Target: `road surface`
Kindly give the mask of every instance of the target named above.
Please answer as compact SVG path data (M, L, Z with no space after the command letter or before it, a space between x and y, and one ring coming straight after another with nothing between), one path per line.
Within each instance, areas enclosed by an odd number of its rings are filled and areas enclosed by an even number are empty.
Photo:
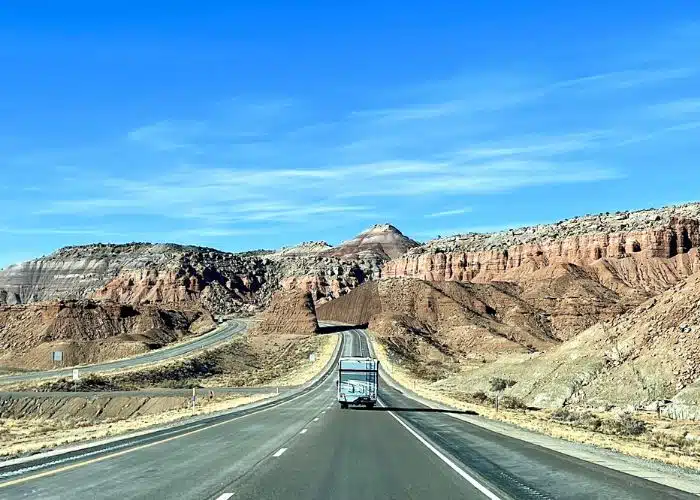
M373 410L340 410L336 397L333 373L299 394L289 394L283 402L164 430L159 434L140 438L115 449L47 465L17 465L14 471L0 468L0 498L73 499L291 499L416 499L513 498L522 499L573 498L648 499L697 497L554 452L529 443L484 430L440 412L431 411L382 383L379 396L386 407ZM367 354L366 342L359 331L344 332L343 355Z
M246 325L243 321L232 320L213 331L202 335L192 340L180 343L126 359L118 360L80 367L80 374L86 374L113 371L149 365L172 358L181 356L210 347L230 339L235 335L243 333L246 329ZM0 385L21 382L40 380L61 377L71 377L73 368L68 368L47 371L25 372L18 374L0 376Z

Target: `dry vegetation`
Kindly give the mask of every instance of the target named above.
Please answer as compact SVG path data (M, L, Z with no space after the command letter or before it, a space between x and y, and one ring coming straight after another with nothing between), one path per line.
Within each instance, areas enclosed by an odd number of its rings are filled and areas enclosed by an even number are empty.
M115 436L151 427L164 425L196 415L202 415L230 409L269 397L272 394L258 394L243 397L204 399L200 400L194 411L187 407L187 400L183 397L183 404L181 408L154 414L136 416L125 420L97 421L89 419L77 419L73 418L57 419L27 418L17 419L0 419L0 456L7 458L20 455L30 454L69 444Z
M700 421L674 420L647 413L571 411L567 409L549 410L529 409L516 397L501 396L499 412L495 407L495 399L503 385L507 385L512 381L492 379L492 390L469 393L439 390L432 384L432 380L418 377L406 365L375 338L371 337L376 355L392 377L400 384L411 389L421 397L456 408L474 411L487 418L512 424L522 428L569 441L593 445L641 458L655 460L673 465L700 470Z
M322 335L309 337L270 335L262 337L250 336L234 340L227 344L174 361L164 362L152 367L120 372L109 375L87 375L76 384L66 379L59 379L47 382L18 384L12 387L13 390L30 390L43 392L58 391L74 391L91 392L146 389L151 388L230 387L250 387L264 385L286 386L303 384L319 372L330 358L339 338L337 335ZM316 353L316 362L310 362L308 356Z

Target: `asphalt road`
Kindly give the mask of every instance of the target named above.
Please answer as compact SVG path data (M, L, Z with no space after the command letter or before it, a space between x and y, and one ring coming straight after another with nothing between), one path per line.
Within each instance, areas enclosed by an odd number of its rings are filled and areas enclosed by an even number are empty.
M232 320L213 331L202 335L195 339L125 359L80 367L80 373L84 374L113 371L153 364L170 358L177 357L210 347L230 339L235 335L242 333L246 330L246 324L241 321ZM26 372L18 374L0 376L0 385L21 382L63 377L71 377L73 368L69 368L46 371Z
M496 434L441 413L431 411L382 383L380 401L389 408L370 410L341 410L336 400L333 372L316 386L265 407L189 424L129 443L120 448L50 464L36 463L33 470L21 470L28 465L19 465L13 470L0 468L0 498L195 499L301 499L534 498L604 498L625 499L694 498L694 496L553 452L526 442ZM367 354L367 347L359 331L344 332L343 355Z

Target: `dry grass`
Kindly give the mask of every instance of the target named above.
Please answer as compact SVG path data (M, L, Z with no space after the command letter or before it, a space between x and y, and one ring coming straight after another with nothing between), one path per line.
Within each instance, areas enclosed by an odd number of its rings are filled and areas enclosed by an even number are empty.
M69 444L115 436L151 427L164 425L196 415L203 415L232 408L257 401L271 396L271 394L259 394L244 397L220 398L210 401L203 399L199 401L194 411L188 408L170 410L155 414L137 416L126 420L106 421L96 423L85 420L67 419L63 420L45 419L0 419L0 457L8 458L14 456L30 454Z
M80 391L133 390L154 388L229 387L250 387L268 385L288 386L302 384L318 374L330 357L340 337L334 334L314 336L283 335L279 336L250 336L238 338L219 346L181 358L134 369L84 377L77 386L66 379L58 379L27 382L4 388L4 390L39 391L66 391L76 389ZM316 353L316 362L308 361L310 353Z
M262 367L256 375L258 381L266 385L284 387L302 385L308 382L321 372L331 358L340 338L339 334L321 335L311 338L309 346L304 348L303 357L298 355L281 357L270 366ZM240 375L223 374L206 379L202 385L206 387L219 387L233 385L240 385ZM308 361L308 352L314 352L316 356L315 362Z
M463 395L448 394L431 387L430 381L419 379L408 370L390 361L386 348L370 336L376 355L390 375L400 384L412 390L420 396L430 400L464 410L472 410L489 419L513 424L524 429L573 442L588 444L640 458L652 460L696 470L700 470L700 422L692 421L674 421L647 414L635 415L636 419L641 420L646 430L638 435L618 435L614 429L626 428L626 422L616 423L622 418L612 413L598 412L594 416L602 421L596 430L586 429L585 425L577 426L572 423L553 419L551 410L503 410L496 412L495 407L475 403L482 398L467 397ZM600 432L606 429L612 429L611 433Z

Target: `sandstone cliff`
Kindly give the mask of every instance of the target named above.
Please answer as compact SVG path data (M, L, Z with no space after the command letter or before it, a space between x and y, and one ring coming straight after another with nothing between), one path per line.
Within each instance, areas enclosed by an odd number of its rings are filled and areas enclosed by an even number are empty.
M388 277L406 276L437 281L445 280L487 282L497 279L518 278L524 273L555 264L574 264L580 266L590 266L602 260L610 265L594 267L602 273L612 275L608 280L618 280L620 285L657 293L700 268L697 249L700 245L700 204L690 204L659 209L581 217L548 225L528 227L488 234L475 233L438 239L412 249L404 255L385 264L382 275ZM653 261L653 259L673 259L669 261ZM623 264L618 261L632 258Z

